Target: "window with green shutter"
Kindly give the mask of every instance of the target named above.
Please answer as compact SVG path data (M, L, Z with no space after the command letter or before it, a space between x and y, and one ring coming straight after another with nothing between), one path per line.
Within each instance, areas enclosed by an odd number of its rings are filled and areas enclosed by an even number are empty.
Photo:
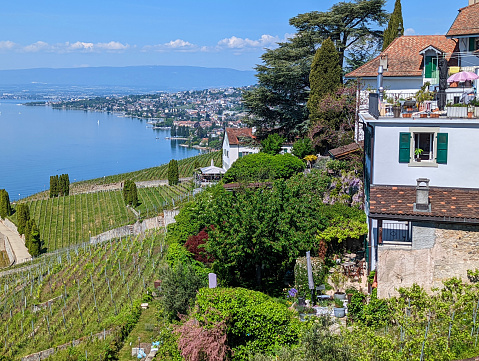
M439 164L447 164L447 157L448 137L448 133L437 133L437 153L436 162Z
M476 47L476 38L474 37L470 37L469 40L469 51L473 51L477 50Z
M402 163L409 163L410 159L410 144L411 134L408 132L402 132L400 133L399 146L399 162Z
M438 58L435 56L426 56L425 59L425 73L424 77L427 78L434 78L436 75L438 64Z

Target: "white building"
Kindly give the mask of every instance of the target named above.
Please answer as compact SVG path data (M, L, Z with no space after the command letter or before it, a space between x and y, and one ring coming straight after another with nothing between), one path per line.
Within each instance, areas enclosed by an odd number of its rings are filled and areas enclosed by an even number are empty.
M223 169L228 170L237 159L249 154L258 153L260 149L258 145L255 142L255 137L253 134L252 128L226 128L223 140L223 153L222 157L223 159Z
M378 295L382 297L397 295L397 289L417 283L427 290L441 286L443 280L454 277L467 278L467 270L479 268L479 187L479 119L419 118L399 118L381 117L377 119L366 113L359 115L364 124L365 174L365 207L369 224L368 260L370 269L377 269Z

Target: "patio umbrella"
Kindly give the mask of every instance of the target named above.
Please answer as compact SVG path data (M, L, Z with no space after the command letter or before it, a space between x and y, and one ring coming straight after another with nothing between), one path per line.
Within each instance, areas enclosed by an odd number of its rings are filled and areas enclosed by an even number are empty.
M463 71L452 75L447 80L448 83L457 82L464 82L468 80L475 80L479 78L479 76L476 74L472 72Z

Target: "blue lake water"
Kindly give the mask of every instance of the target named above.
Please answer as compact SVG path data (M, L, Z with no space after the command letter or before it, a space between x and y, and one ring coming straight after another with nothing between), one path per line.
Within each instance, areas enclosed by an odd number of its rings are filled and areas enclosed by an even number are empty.
M0 100L0 189L5 188L9 193L11 201L49 188L49 176L57 174L68 173L71 182L142 169L166 163L173 159L181 159L198 154L198 150L178 146L181 142L164 139L169 135L169 130L152 130L145 121L106 113L54 109L43 106L24 106L18 101Z

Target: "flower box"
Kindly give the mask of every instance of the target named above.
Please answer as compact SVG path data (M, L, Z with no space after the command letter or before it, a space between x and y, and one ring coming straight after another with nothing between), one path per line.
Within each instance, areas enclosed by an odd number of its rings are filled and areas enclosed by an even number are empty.
M467 118L467 107L456 107L452 106L454 107L447 107L447 117L452 118Z
M421 113L420 116L420 118L426 118L429 116L427 114L423 113Z
M411 118L411 113L403 113L402 116L404 118Z

